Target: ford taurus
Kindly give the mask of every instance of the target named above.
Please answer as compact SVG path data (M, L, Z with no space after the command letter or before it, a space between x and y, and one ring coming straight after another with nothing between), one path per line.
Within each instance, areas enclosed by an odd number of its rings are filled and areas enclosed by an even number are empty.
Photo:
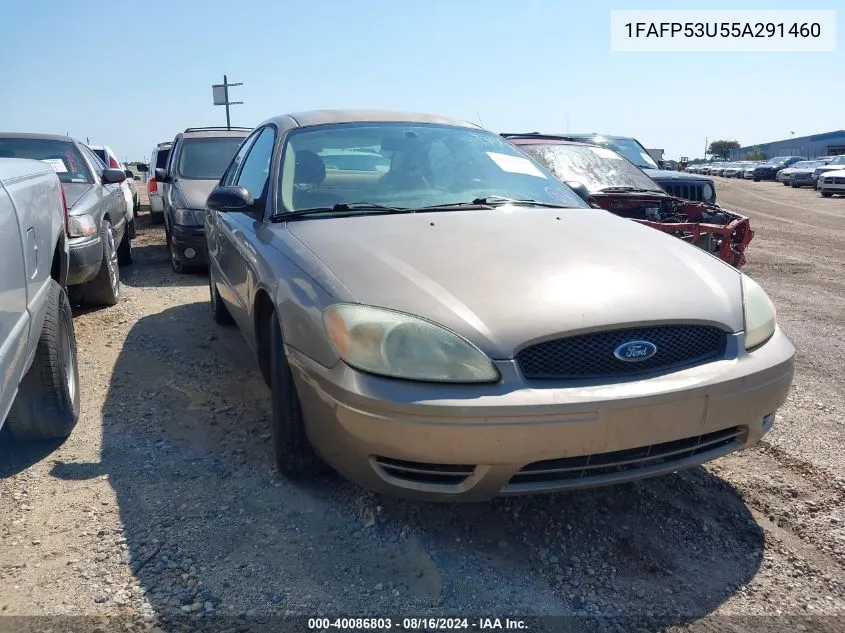
M770 428L792 382L794 347L776 324L773 303L757 283L731 266L681 240L589 205L541 165L499 136L468 123L433 116L363 111L316 111L274 117L261 124L244 140L221 180L208 197L205 230L210 262L211 311L219 323L236 323L253 349L272 396L274 447L278 468L289 477L305 477L328 465L355 482L381 492L433 500L482 500L497 496L601 485L677 471L755 444ZM375 156L339 167L332 157L346 154Z

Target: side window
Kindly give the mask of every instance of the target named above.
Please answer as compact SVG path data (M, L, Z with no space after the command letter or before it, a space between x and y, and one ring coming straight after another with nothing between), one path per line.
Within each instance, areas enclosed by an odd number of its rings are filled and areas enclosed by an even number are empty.
M81 150L97 178L101 178L103 170L106 168L102 160L91 150L86 145L80 145Z
M249 151L244 161L241 171L236 180L236 185L246 188L256 200L263 196L269 180L271 158L275 144L275 129L268 125L258 136Z
M177 136L174 140L167 158L167 162L164 168L166 173L172 173L172 169L174 162L175 157L178 151L179 142L181 138Z
M226 171L221 181L223 186L232 186L238 174L239 169L246 155L260 131L247 137L240 147Z

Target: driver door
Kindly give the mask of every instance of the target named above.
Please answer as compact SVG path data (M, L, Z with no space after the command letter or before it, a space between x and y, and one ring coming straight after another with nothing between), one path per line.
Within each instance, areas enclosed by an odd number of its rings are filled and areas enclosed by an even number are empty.
M233 211L216 214L218 241L218 260L220 271L232 293L235 306L232 315L244 332L250 332L252 328L250 313L254 297L257 254L250 238L255 232L255 225L263 220L269 186L270 165L276 138L275 127L267 126L253 134L253 143L245 142L238 154L246 150L239 170L230 185L247 188L255 202L253 208L245 211Z

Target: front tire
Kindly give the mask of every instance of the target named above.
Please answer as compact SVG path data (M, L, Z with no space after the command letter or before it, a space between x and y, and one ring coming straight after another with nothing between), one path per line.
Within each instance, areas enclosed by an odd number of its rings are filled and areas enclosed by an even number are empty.
M77 349L70 304L66 291L56 282L51 279L48 293L46 314L33 363L22 381L6 423L13 437L20 440L67 438L78 421L80 410L79 377L77 359Z
M183 274L187 272L187 267L179 257L177 248L171 236L168 242L172 270L178 274Z
M118 255L111 223L105 219L101 228L101 238L103 246L103 256L100 268L95 278L81 287L85 302L94 305L112 306L117 304L120 296L120 284Z
M828 198L832 196L833 195L832 192L826 191L820 191L821 196L824 197Z
M757 177L753 178L753 181L756 182L760 182L760 178L755 178Z
M270 364L272 403L272 426L276 466L281 473L290 479L303 479L323 472L327 468L314 451L307 436L299 399L289 364L286 358L280 324L275 312L270 315L268 326L270 330Z

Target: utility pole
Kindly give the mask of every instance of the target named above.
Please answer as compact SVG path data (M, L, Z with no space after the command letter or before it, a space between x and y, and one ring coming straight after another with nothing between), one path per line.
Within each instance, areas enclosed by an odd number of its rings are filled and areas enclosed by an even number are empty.
M231 129L229 105L243 104L243 101L229 101L229 97L228 88L243 85L242 83L229 83L226 75L224 73L224 79L223 84L212 85L213 93L213 97L214 105L224 105L226 110L226 123L227 129Z
M705 143L704 156L702 157L706 160L707 158L707 151L709 146L708 145L708 139L706 136Z

